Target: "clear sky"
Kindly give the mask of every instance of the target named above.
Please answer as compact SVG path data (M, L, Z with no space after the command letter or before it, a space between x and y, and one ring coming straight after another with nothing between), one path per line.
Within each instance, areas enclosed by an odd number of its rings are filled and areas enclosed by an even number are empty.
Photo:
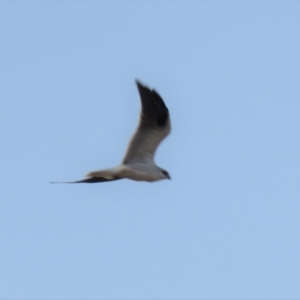
M1 168L0 211L0 299L300 299L300 143L299 139L300 119L300 1L22 1L0 1L0 101ZM119 164L138 121L140 106L138 93L134 82L136 78L159 92L169 108L173 127L171 134L161 145L156 156L156 163L170 172L173 180L154 183L143 183L126 180L100 184L50 185L49 181L81 179L87 172Z

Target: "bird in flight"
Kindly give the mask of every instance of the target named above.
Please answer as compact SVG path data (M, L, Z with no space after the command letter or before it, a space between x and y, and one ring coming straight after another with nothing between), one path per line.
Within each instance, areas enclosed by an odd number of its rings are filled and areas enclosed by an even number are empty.
M171 128L169 115L169 111L160 95L156 91L145 86L136 80L137 87L139 92L141 103L141 108L139 124L137 129L130 141L128 148L122 163L118 166L113 168L96 171L91 172L87 174L85 179L69 182L61 182L64 183L93 183L113 181L126 178L131 180L153 182L165 179L171 179L169 173L155 164L154 159L155 152L158 146L161 142L170 132Z

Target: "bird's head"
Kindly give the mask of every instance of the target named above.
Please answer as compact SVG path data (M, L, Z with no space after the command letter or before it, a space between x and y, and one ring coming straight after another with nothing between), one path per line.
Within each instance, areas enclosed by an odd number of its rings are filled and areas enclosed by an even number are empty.
M161 174L162 179L167 179L171 180L171 178L169 174L166 170L160 168Z

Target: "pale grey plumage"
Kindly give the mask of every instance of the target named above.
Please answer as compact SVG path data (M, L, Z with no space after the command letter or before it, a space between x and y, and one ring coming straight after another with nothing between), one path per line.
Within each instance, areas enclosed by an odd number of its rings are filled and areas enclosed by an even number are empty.
M130 142L126 153L121 165L114 168L91 172L86 175L87 178L79 181L69 182L70 183L90 183L111 181L126 178L138 181L146 181L151 182L163 179L170 179L168 172L158 167L154 162L155 151L160 143L170 132L171 128L168 108L158 93L141 84L140 82L136 80L142 107L141 109L139 125Z

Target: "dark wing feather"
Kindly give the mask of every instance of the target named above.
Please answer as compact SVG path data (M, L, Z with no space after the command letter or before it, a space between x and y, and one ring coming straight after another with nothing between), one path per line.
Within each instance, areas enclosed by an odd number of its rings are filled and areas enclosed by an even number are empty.
M139 162L153 160L156 149L160 143L170 132L170 124L169 111L160 95L154 90L152 90L136 81L142 105L139 124L138 128L132 138L123 162L125 165L126 163Z
M91 177L89 178L77 181L69 182L50 182L53 183L64 183L68 184L75 183L93 183L106 182L113 181L121 179L124 179L122 178L116 177L111 179L107 179L103 177Z
M163 100L160 96L155 90L151 90L147 87L142 85L137 81L136 81L140 96L142 106L140 123L139 126L142 129L157 129L162 128L167 125L169 118L169 112Z

